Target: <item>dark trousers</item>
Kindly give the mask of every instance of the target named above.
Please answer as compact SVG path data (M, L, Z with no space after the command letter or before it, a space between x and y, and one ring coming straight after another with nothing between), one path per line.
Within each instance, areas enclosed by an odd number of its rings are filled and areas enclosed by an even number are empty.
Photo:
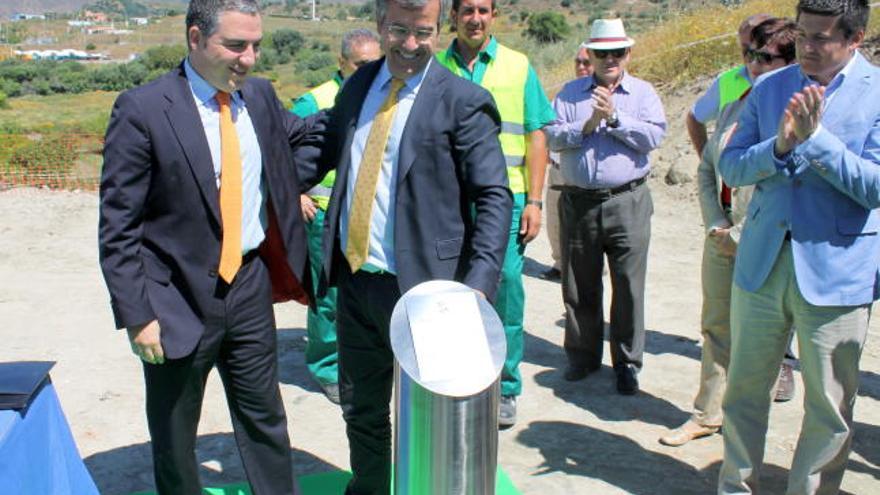
M275 322L271 302L271 289L267 268L257 257L243 266L230 286L220 281L212 306L203 317L205 328L203 336L192 354L181 359L169 360L160 365L144 364L147 415L151 438L156 486L159 494L196 495L202 493L195 453L195 445L206 380L211 369L216 365L223 383L237 443L252 492L256 495L286 495L295 493L287 422L278 384Z
M350 449L350 460L353 476L346 490L346 495L386 495L390 493L391 471L391 441L390 402L392 390L394 360L389 337L389 323L394 306L401 296L396 277L389 274L373 274L360 271L352 275L346 263L339 270L337 305L337 331L340 397Z
M564 188L559 203L560 225L562 241L562 287L566 316L564 347L570 363L575 366L597 369L602 363L604 329L602 277L605 255L608 259L612 290L610 325L610 345L614 366L631 365L638 369L642 367L645 333L644 300L647 259L650 235L650 219L653 212L653 205L649 189L645 184L617 194L601 193L570 187Z

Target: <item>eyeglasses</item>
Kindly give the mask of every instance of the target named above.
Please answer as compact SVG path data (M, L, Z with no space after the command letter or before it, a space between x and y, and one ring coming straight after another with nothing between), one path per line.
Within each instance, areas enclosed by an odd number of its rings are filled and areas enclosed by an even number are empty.
M424 42L429 40L433 36L435 32L433 28L417 28L413 29L399 24L391 24L385 27L390 37L399 40L407 39L411 35L419 42Z
M591 65L590 59L586 58L576 58L574 59L575 65L582 65L587 66Z
M620 49L602 50L591 50L595 56L600 59L604 59L610 55L614 57L619 59L625 57L628 51L626 48L618 48Z
M767 65L771 63L775 59L785 59L785 57L780 55L775 55L768 52L759 50L749 49L746 54L750 61L753 62Z

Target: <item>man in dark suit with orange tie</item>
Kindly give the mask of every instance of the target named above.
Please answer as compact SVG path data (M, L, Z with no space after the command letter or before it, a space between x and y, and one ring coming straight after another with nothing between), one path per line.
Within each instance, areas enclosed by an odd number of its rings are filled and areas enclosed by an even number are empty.
M388 494L390 482L390 408L393 361L389 340L389 321L393 307L402 293L422 282L435 279L458 280L490 298L494 296L505 251L513 204L504 159L498 139L500 119L489 92L453 74L432 58L440 26L441 0L376 0L376 10L381 43L386 57L361 68L344 85L329 116L323 164L338 168L336 180L325 221L323 268L326 279L338 286L338 332L340 395L350 445L353 476L347 494ZM311 177L309 171L301 170L300 177Z
M107 131L100 194L100 258L117 326L127 330L133 351L143 360L147 416L151 436L155 479L159 494L201 494L194 446L206 379L215 365L222 379L243 464L254 494L295 494L286 417L278 385L273 300L307 299L300 285L307 265L305 233L298 198L303 189L293 172L294 154L305 148L307 125L284 109L268 81L246 78L258 57L262 33L261 18L256 0L191 0L186 19L189 56L176 69L150 83L119 95Z

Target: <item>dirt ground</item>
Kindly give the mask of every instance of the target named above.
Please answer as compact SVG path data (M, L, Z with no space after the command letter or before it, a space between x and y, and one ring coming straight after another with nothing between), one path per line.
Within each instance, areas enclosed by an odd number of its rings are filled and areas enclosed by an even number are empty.
M662 447L656 438L687 419L696 389L700 359L699 321L700 301L699 270L703 236L694 181L669 186L664 179L672 166L685 176L693 177L697 162L685 140L682 123L686 107L706 82L663 97L671 127L668 140L655 155L651 186L655 203L647 292L647 349L641 381L642 390L635 398L617 395L607 352L603 370L575 384L563 381L562 306L559 285L537 277L551 262L546 236L541 236L528 248L525 275L527 299L525 360L522 365L524 393L520 400L518 425L500 433L500 464L524 494L712 494L722 458L722 438L718 435L678 448ZM103 495L120 495L152 488L149 448L144 412L141 369L122 332L114 332L109 299L97 266L97 194L20 189L0 192L0 323L0 360L58 360L51 375L83 458ZM282 393L286 404L296 468L300 474L348 468L348 453L340 411L320 394L304 367L305 308L292 303L276 307L279 329ZM855 440L843 486L845 494L880 494L880 334L873 323L861 362L861 387L855 411ZM204 484L214 486L244 480L219 380L214 373L209 379L197 450ZM763 475L765 493L783 493L802 417L803 388L798 375L796 399L772 408Z

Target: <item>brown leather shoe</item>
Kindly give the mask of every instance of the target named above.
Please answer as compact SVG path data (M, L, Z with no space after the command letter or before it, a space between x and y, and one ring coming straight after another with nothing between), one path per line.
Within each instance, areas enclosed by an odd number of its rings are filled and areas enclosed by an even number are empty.
M795 383L793 373L793 368L788 364L782 363L776 384L776 387L774 397L774 402L785 402L789 401L794 397L795 389Z
M698 424L692 420L689 420L677 428L670 431L667 435L660 437L659 442L664 445L676 447L683 445L695 439L712 435L721 429L717 426L706 426Z

